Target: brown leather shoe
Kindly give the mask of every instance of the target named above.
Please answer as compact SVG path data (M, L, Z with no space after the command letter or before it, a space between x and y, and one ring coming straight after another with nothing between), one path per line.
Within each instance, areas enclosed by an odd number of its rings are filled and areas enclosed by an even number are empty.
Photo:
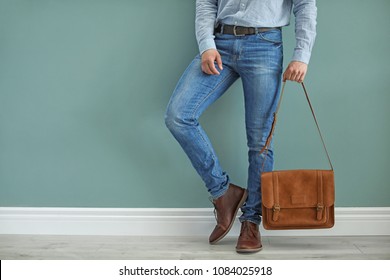
M209 238L209 243L214 244L221 240L228 233L232 226L235 220L236 215L239 209L245 201L247 197L247 191L244 189L233 184L229 184L229 188L224 195L213 201L215 209L217 224L215 228L211 234Z
M248 221L243 221L245 222L242 222L240 235L237 242L236 251L239 253L252 253L260 251L262 249L261 236L260 238L259 226L256 224L252 223Z

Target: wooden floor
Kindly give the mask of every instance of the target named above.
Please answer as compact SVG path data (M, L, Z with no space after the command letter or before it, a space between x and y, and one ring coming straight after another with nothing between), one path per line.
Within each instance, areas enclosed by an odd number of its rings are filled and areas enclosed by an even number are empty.
M385 259L390 260L390 236L312 237L263 237L263 250L254 254L239 254L235 253L236 238L226 237L217 245L209 245L206 237L145 237L123 236L55 236L33 235L0 235L0 259L4 260L17 259L71 260L82 260L86 259L93 260L101 259L108 260L113 259L118 260L137 259L141 260L154 259L166 259L170 260L183 259L187 260L196 259L269 259L273 260L288 259L348 259L352 260L363 259L372 259L376 260Z

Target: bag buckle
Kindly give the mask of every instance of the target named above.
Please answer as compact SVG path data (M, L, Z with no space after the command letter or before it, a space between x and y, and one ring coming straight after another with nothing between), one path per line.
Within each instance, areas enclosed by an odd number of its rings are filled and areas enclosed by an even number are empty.
M273 218L272 216L273 221L275 221L275 223L278 219L280 210L280 206L279 204L275 204L273 207L273 216L272 214Z
M321 204L317 204L317 219L318 221L322 220L323 216L323 212L324 206Z

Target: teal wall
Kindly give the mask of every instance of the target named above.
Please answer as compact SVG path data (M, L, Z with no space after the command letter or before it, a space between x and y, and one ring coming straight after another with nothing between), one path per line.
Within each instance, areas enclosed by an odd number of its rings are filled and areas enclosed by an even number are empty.
M211 207L206 190L181 149L165 127L163 118L166 105L179 77L197 51L194 35L194 14L195 0L134 1L128 0L33 0L0 0L0 206L109 207ZM328 0L318 2L318 35L306 82L335 167L337 206L390 206L389 160L390 152L390 85L389 80L390 0ZM307 106L298 85L289 83L276 131L276 168L327 168L327 162ZM242 89L239 81L212 107L202 117L201 121L213 142L223 165L235 183L245 186L247 163ZM294 44L293 27L284 28L285 48L285 65L291 57Z

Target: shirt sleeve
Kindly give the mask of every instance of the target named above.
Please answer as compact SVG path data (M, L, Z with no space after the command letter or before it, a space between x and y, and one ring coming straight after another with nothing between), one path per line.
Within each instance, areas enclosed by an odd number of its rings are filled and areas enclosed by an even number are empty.
M217 13L217 8L218 10L217 4L218 0L196 0L196 8L195 27L196 37L198 44L200 54L209 49L217 49L214 41L214 30L216 21Z
M292 61L299 61L308 64L311 56L311 52L314 44L316 35L317 13L316 0L293 0L294 7L293 11L295 18L295 29L296 45L293 56Z

